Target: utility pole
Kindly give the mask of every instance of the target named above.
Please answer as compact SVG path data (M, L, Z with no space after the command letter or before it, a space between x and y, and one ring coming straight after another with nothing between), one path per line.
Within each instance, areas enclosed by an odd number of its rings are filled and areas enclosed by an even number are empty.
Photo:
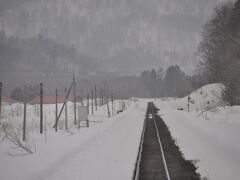
M66 103L65 103L65 129L67 130L68 129L68 119L67 119L67 88L65 88L65 101ZM58 124L56 123L56 124ZM57 125L56 126L57 126Z
M77 124L76 113L76 85L75 74L73 77L73 94L74 98L73 96L74 100L74 124L76 125Z
M103 96L104 97L103 100L104 100L103 104L107 103L106 102L106 83L104 81L104 85Z
M102 107L104 104L104 96L102 92L102 98L101 96L102 102Z
M107 93L106 100L108 113L109 119L110 117L110 111L108 101L108 90L107 88Z
M112 117L114 114L114 103L113 92L111 95L112 108Z
M87 112L89 115L89 93L87 93Z
M100 101L102 107L103 105L103 89L101 88Z
M187 103L188 107L188 113L190 109L190 101L191 99L189 95L188 97L188 105Z
M63 106L62 104L62 107L58 116L57 121L53 127L54 129L56 125L57 126L59 119L62 113L67 102L66 101L65 99ZM73 83L71 83L71 85L67 93L66 100L68 98L72 88L73 88Z
M2 104L2 82L0 82L0 124L1 122L1 118Z
M26 86L24 86L24 109L23 124L23 139L21 140L25 141L26 139L26 103L27 105L26 96Z
M94 88L95 90L95 109L97 112L97 89L96 84Z
M103 89L99 88L99 104L100 108L102 105L101 98L102 90Z
M83 93L83 89L81 87L81 105L84 106L84 100Z
M56 111L55 109L56 123L55 129L56 133L58 129L57 123L58 113L58 91L56 88L56 94L55 99L56 97L55 101L56 99Z
M40 134L44 133L43 132L43 85L44 84L40 83Z
M92 114L94 114L94 103L93 98L94 100L93 93L93 89L91 89L92 101Z

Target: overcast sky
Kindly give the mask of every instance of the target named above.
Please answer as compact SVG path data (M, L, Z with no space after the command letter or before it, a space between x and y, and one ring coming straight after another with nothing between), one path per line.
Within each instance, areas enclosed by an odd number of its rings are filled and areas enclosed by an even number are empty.
M76 48L80 63L84 59L90 59L96 63L95 72L113 71L131 74L150 68L166 67L173 64L177 64L181 65L184 71L191 74L199 60L196 54L198 45L200 38L202 27L212 12L212 8L224 0L153 0L149 1L145 0L0 0L0 29L9 37L17 37L21 39L25 39L35 37L41 37L55 40L58 44L64 44Z

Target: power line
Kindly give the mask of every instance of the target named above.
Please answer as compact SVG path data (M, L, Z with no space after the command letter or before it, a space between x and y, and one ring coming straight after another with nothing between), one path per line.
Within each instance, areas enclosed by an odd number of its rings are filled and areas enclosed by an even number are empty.
M17 69L19 70L15 69L0 69L1 72L20 72L35 73L72 73L72 74L75 72L71 71L57 71L43 70L21 70ZM86 73L84 72L76 72L79 73Z
M0 69L0 72L10 72L27 73L56 73L54 74L58 73L61 74L61 73L70 74L75 74L73 73L82 74L86 74L97 73L95 74L100 73L129 73L133 74L142 72L142 70L137 70L131 71L133 70L116 71L108 72L110 71L94 71L96 72L90 71L59 71L43 70L25 70L21 69L23 70L17 69Z

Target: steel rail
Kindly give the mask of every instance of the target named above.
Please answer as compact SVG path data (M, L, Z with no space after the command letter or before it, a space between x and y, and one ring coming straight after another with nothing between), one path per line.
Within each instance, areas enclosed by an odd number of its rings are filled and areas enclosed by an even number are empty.
M162 144L161 139L159 135L159 133L156 122L155 117L155 115L153 111L153 106L152 109L152 115L154 122L155 127L158 139L159 145L160 145L161 153L163 161L166 174L167 180L171 180L168 169L165 156Z
M140 145L137 159L135 171L134 173L133 180L139 180L140 164L142 159L142 155L143 145L145 133L146 125L146 118L147 118L146 116L144 121L143 128L143 129L141 137Z

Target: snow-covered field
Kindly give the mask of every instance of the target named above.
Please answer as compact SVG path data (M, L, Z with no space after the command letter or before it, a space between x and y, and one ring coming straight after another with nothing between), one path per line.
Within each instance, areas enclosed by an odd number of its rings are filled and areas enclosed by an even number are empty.
M109 118L107 116L107 111L106 106L98 109L94 116L90 115L90 128L84 128L78 129L72 127L68 132L63 129L55 133L52 127L54 120L54 105L48 105L45 108L51 118L47 118L49 125L47 131L47 136L32 132L30 132L30 139L33 144L34 153L26 155L17 155L25 153L17 149L16 150L10 142L4 141L0 143L0 179L9 180L13 180L52 179L56 180L63 179L81 179L85 180L108 179L131 179L133 174L137 154L140 140L146 108L146 104L142 106L137 103L126 101L127 107L124 112ZM29 105L28 131L35 131L38 126L39 118L35 116L31 108L35 108ZM15 116L10 119L16 123L15 127L22 124L22 116ZM70 117L68 121L74 121ZM13 106L9 109L17 108ZM32 124L37 125L32 128Z
M177 99L172 98L154 99L142 99L132 98L132 101L126 101L126 111L108 118L106 106L98 109L94 116L90 115L90 128L84 128L78 129L73 126L73 117L72 104L68 103L69 113L69 118L70 127L69 131L64 130L64 114L60 121L60 130L56 133L52 127L55 119L55 105L49 105L44 107L44 111L46 115L47 131L41 136L38 131L39 127L39 118L35 106L28 106L27 130L29 135L29 142L34 152L33 154L23 155L23 152L13 146L10 142L5 140L0 143L0 179L9 180L36 180L45 179L49 180L72 179L94 180L99 179L109 180L116 179L127 180L132 178L141 135L146 108L149 101L154 101L155 105L160 109L159 113L169 127L173 137L175 138L186 159L191 160L196 160L199 172L202 177L206 177L211 180L234 180L239 179L240 175L239 166L240 168L240 145L239 141L240 135L240 106L229 107L224 105L221 99L221 94L222 86L219 84L210 84L190 94L191 101L188 113L188 97ZM1 121L10 121L18 129L22 127L22 105L16 104L11 106L5 106L3 110L5 118ZM0 135L1 139L5 135L1 131Z
M169 127L173 137L176 139L178 144L186 159L198 160L197 166L199 167L198 172L204 177L206 177L211 180L234 180L239 179L240 175L239 166L240 168L240 145L239 141L240 135L240 106L235 106L231 107L227 106L222 106L223 104L221 100L221 90L222 88L220 84L210 84L194 92L190 95L192 102L190 105L190 112L187 112L187 97L180 99L165 99L155 100L155 103L160 109L159 113ZM183 111L177 110L179 108L183 108Z

